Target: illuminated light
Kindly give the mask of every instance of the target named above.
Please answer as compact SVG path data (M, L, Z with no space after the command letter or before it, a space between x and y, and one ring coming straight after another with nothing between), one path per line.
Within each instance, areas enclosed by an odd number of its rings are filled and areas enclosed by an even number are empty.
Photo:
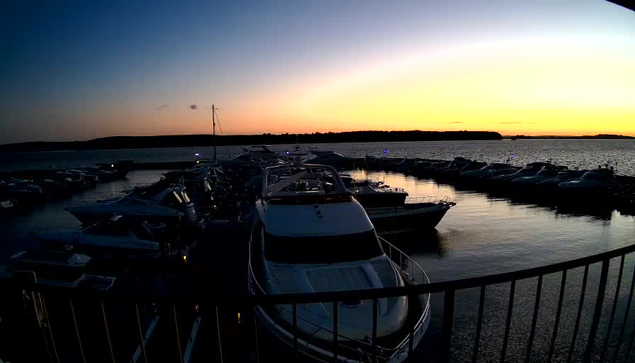
M198 313L199 311L199 305L195 305L194 307L196 312Z
M290 152L289 151L285 151L286 156L287 155L290 155Z
M389 150L385 149L383 151L384 154L388 153L388 151Z
M113 164L111 164L111 168L114 168L116 166Z
M196 164L199 164L200 160L196 160Z
M183 257L183 262L186 263L187 263L187 255L183 255L182 259Z
M241 322L241 314L239 311L237 314L237 320L240 325Z
M199 158L199 153L195 153L195 157L198 158Z

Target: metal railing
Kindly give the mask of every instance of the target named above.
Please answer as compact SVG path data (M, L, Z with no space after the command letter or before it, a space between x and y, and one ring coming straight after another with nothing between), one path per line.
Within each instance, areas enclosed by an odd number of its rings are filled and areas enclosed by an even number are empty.
M635 244L607 252L559 263L517 271L465 279L378 289L294 294L223 296L204 290L188 291L178 295L151 295L139 293L122 296L94 294L79 290L70 291L43 285L13 287L21 294L25 291L34 308L37 327L32 331L41 335L42 344L29 343L34 351L38 346L52 362L66 361L60 356L63 349L57 344L66 339L64 350L73 350L79 361L91 361L85 357L87 351L86 326L79 317L77 299L91 298L96 301L102 325L91 325L92 335L101 335L110 362L122 361L123 348L117 348L114 339L119 333L113 331L123 326L108 311L115 310L127 303L136 308L128 315L131 325L124 325L137 336L135 346L140 353L135 356L148 363L158 352L166 349L179 350L172 361L183 362L189 360L197 340L196 333L207 320L214 329L207 329L206 340L197 344L204 346L213 341L213 348L203 349L207 358L222 362L237 344L232 337L228 340L220 310L239 307L243 314L242 325L248 325L238 344L252 354L241 356L245 360L257 360L263 349L255 312L252 319L246 317L258 308L276 305L288 305L293 318L288 331L291 335L287 346L297 354L301 344L310 344L298 335L298 307L304 304L320 303L327 307L330 303L333 323L327 330L332 334L332 345L327 350L335 361L338 357L338 346L347 344L338 331L338 305L342 301L360 300L373 302L373 330L369 345L373 348L377 337L377 306L380 299L418 296L430 294L443 294L442 312L440 316L440 344L436 345L440 361L447 362L452 361L456 297L458 292L470 289L480 290L471 360L477 362L482 343L484 313L488 288L504 283L509 284L509 298L506 309L497 312L504 315L503 340L499 353L500 362L509 361L507 356L511 335L515 327L512 318L518 295L517 288L520 280L537 279L530 324L528 326L528 337L522 358L515 357L515 361L530 361L534 350L541 306L545 293L543 286L547 277L552 275L560 281L555 309L547 312L555 319L547 347L542 347L540 353L546 357L544 361L562 360L571 361L577 358L583 362L629 361L633 356L635 333L633 326L635 313L631 312L635 279L635 270L626 294L622 294L625 273L632 270L630 255L635 251ZM51 314L49 298L66 300L70 308L70 334L61 334L60 324L50 324L58 314ZM563 302L566 294L565 288L573 270L583 268L584 272L577 304L570 311ZM382 240L385 252L404 270L410 269L411 276L426 272L415 267L416 263L397 248ZM169 334L164 333L157 338L148 335L149 324L142 322L149 309L140 312L139 306L157 305L161 317L154 330L172 330ZM601 266L596 295L592 300L586 299L594 276L589 268L596 264ZM178 306L196 306L196 312L189 319L177 318ZM575 325L563 335L562 322L563 314L575 316ZM567 350L558 358L556 342L571 334ZM618 261L617 280L609 284L609 271L613 260ZM574 351L579 342L584 342L583 334L587 336L582 354L577 357ZM608 328L600 334L599 326L602 320ZM586 316L582 308L590 305L592 312ZM417 346L411 343L407 350L410 354ZM623 314L618 312L618 306L626 305ZM405 357L400 351L395 361L399 361ZM581 323L583 317L591 321L588 325ZM159 339L160 343L150 344L151 339ZM586 334L583 325L589 326ZM613 296L612 303L607 297Z

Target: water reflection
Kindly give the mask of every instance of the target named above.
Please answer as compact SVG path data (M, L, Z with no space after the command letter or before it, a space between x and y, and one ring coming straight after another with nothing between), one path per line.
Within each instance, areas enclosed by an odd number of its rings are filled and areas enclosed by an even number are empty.
M382 181L394 187L404 188L413 196L429 196L448 197L458 204L447 213L435 231L425 234L392 235L385 237L413 256L429 273L433 280L447 280L522 269L563 261L632 244L635 230L634 217L623 215L609 208L586 208L550 205L547 201L527 203L522 197L512 197L504 193L491 193L483 191L460 190L451 185L438 183L397 173L352 171L354 178L369 178Z

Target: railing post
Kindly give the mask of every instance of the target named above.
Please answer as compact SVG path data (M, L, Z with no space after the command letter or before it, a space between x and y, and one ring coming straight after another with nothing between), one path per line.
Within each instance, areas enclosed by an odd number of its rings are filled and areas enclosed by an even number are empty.
M114 363L116 362L111 339L108 326L104 303L102 299L101 301L101 307L103 320L108 346L111 359L111 362Z
M294 328L293 335L293 345L295 358L297 361L298 357L298 335L297 337L298 332L297 319L297 305L295 302L292 306L293 322L293 330Z
M378 309L378 299L374 297L373 301L373 305L372 310L373 314L372 321L372 342L373 354L375 354L377 345L376 341L377 337L377 327L378 321L377 317Z
M539 275L537 286L536 297L534 308L532 323L529 340L527 350L525 362L529 362L531 355L537 322L539 311L540 300L541 296L541 292L543 280L543 275Z
M486 285L482 285L480 290L479 305L478 317L476 331L475 343L472 362L477 363L480 342L480 338L481 332L484 309Z
M501 363L504 363L505 359L509 336L512 318L515 290L516 280L512 280L511 282L510 295L509 299L507 316L505 332L502 349L501 356Z
M583 283L581 288L581 292L578 309L576 321L574 328L573 335L567 359L567 363L571 362L571 359L574 351L580 324L585 297L588 276L589 267L588 263L585 267L583 278Z
M631 284L630 288L628 301L626 307L624 319L621 328L617 346L614 353L613 361L616 361L620 350L628 320L630 313L633 295L634 290L635 286L635 270L634 270ZM631 346L633 342L633 338L635 338L635 334L633 334L631 341ZM630 346L626 353L629 354Z
M565 269L562 274L561 284L559 296L558 300L558 304L554 326L548 357L547 362L551 362L553 355L555 347L561 314L564 296L566 285L567 274L567 270Z
M139 310L138 303L135 303L135 307L137 323L140 342L141 351L143 355L144 359L144 363L147 363L147 356L145 346L145 341L141 323Z
M333 361L337 363L338 355L337 351L338 345L338 305L339 305L337 301L333 301L333 341L334 345L333 354Z
M176 310L176 305L172 305L172 311L175 329L176 341L178 351L179 359L179 363L183 363L183 353L180 340L180 335L178 326L178 322Z
M79 349L81 357L83 363L86 363L86 360L83 348L83 346L81 338L79 331L74 307L73 300L71 296L69 296L69 304L72 318L76 335L78 342Z
M218 306L216 304L215 308L216 326L218 341L219 358L221 363L223 363L223 359L222 342L220 326Z
M623 276L623 272L625 260L626 255L622 255L621 258L619 271L618 275L618 279L616 285L616 290L612 307L609 323L607 330L607 333L604 340L600 357L600 362L604 361L605 354L609 341L613 325L615 315L620 293L621 284Z
M449 362L451 354L451 347L452 331L454 308L455 290L448 290L445 292L444 301L443 324L442 329L442 362Z
M590 333L585 352L583 360L584 363L590 362L593 350L598 327L600 318L601 317L603 304L607 281L609 267L610 263L610 259L605 259L602 263L602 269L600 279L598 292L595 306L595 310L591 326Z

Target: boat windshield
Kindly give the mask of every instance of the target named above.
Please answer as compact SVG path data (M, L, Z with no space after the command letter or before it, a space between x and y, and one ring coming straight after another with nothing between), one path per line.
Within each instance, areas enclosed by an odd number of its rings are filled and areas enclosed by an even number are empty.
M280 263L311 264L337 263L372 259L383 254L383 250L380 245L374 229L366 232L352 234L332 236L300 237L287 237L275 236L264 232L264 251L265 257L268 261Z

